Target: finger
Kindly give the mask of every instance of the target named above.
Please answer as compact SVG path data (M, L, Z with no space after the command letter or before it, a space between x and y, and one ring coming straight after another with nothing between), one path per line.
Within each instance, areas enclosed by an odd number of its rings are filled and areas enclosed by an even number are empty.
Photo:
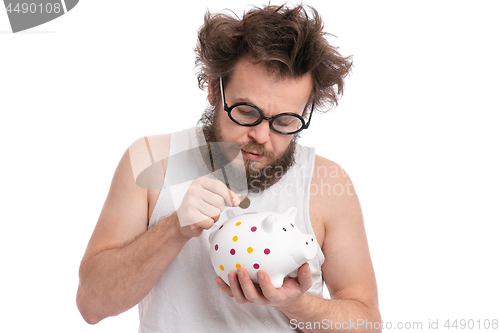
M297 279L300 286L300 288L302 292L306 292L312 285L312 276L310 268L308 263L306 262L300 267L299 268L297 273L298 275Z
M231 289L220 277L216 277L215 280L220 290L230 297L234 297L232 293Z
M241 204L241 201L244 196L240 196L240 195L232 191L230 188L226 187L230 200L230 206L236 207L237 206Z
M246 269L240 267L237 271L238 279L240 287L246 299L252 302L256 302L257 303L262 300L263 300L261 293L258 291L250 277Z
M238 303L249 303L244 294L239 283L238 277L236 273L231 271L228 275L228 279L232 295Z
M206 218L213 218L218 216L222 213L223 209L221 209L210 204L209 204L203 200L202 201L198 203L198 207L197 208L200 213Z
M217 208L221 211L225 209L225 203L224 198L210 190L206 188L204 184L205 180L198 178L193 181L191 185L188 189L184 197L184 200L188 206L200 208L200 203L205 203L209 205Z
M224 210L226 206L225 199L221 196L204 188L203 187L200 194L203 201L209 205L210 205L222 211Z
M177 212L180 225L183 227L194 224L198 227L205 229L210 228L215 222L213 218L219 215L220 211L216 209L212 210L208 208L204 208L203 205L208 205L201 200L197 200L189 199L187 203L182 202L187 208L182 209L182 206Z
M207 190L219 195L224 199L225 205L230 206L236 206L240 204L240 200L237 194L227 187L225 184L218 180L212 179L205 177L201 177L200 185Z
M212 218L206 218L206 219L200 222L199 222L192 224L192 225L202 229L210 229L216 221ZM217 218L218 220L218 217Z
M278 297L279 293L277 289L272 283L269 276L268 275L265 271L261 270L260 269L257 273L258 281L264 297L271 301L275 301Z

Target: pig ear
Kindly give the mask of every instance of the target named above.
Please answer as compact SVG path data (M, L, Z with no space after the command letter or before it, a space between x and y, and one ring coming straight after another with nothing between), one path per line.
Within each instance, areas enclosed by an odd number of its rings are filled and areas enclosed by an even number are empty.
M271 214L263 220L262 224L263 230L269 233L272 233L273 231L274 226L277 224L277 219L278 221L276 214Z
M285 217L286 221L291 221L289 222L295 221L295 218L297 213L297 209L294 207L289 207L285 212L284 211L282 215Z

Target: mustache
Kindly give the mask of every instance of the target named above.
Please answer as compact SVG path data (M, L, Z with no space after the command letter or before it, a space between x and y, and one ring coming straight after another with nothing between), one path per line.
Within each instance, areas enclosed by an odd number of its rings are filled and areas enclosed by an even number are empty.
M241 149L248 152L252 152L256 151L259 155L273 159L275 158L275 154L269 151L264 148L264 145L259 144L254 141L247 142L249 143L239 145Z

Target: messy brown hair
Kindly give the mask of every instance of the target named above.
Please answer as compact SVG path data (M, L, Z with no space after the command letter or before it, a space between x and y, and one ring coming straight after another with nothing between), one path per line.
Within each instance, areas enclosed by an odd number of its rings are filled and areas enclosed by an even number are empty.
M343 94L344 79L350 71L352 63L349 57L342 57L335 47L329 44L325 37L327 33L323 32L323 23L318 13L314 8L301 5L292 8L268 5L261 8L255 7L245 13L240 20L235 14L215 13L206 12L203 26L199 29L197 45L195 49L198 83L199 89L205 89L212 77L216 104L220 103L219 77L224 75L224 83L229 82L237 62L246 55L254 63L264 63L269 71L278 78L297 78L309 72L312 74L313 86L309 104L315 103L315 109L326 111L338 103L339 96Z

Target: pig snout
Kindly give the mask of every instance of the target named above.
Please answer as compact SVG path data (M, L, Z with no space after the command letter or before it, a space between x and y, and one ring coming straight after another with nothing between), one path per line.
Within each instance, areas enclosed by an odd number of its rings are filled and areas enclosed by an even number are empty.
M317 246L316 241L313 236L307 234L301 237L298 243L297 250L293 257L294 260L297 264L301 265L307 261L312 260L316 256L318 244Z

